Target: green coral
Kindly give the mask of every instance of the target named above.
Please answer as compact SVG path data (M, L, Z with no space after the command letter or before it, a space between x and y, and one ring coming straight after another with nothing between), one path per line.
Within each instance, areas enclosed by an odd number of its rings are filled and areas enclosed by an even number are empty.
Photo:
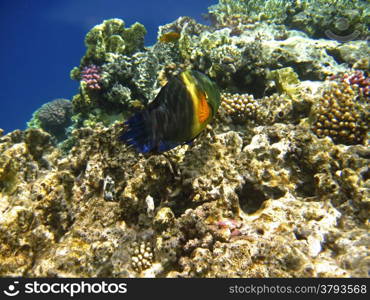
M267 78L273 80L275 83L277 90L280 94L284 94L288 95L291 99L296 99L298 94L299 94L298 84L300 83L297 73L294 72L293 68L289 67L280 69L272 71L268 74Z
M142 24L138 23L133 24L130 28L125 28L125 21L118 19L111 19L103 21L103 23L95 26L88 32L85 38L85 44L87 47L86 55L82 58L81 65L86 65L92 63L98 64L104 62L111 61L114 56L119 54L124 55L131 55L144 47L144 38L146 33L146 29Z

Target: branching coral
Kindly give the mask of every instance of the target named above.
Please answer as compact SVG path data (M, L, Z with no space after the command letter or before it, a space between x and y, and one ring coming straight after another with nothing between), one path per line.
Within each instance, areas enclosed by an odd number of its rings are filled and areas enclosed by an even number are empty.
M93 65L88 65L90 66L86 66L82 69L81 76L81 80L85 82L86 82L86 87L89 89L95 90L99 90L102 88L101 83L101 69L99 66Z
M237 121L244 121L248 119L255 119L256 115L256 112L258 104L252 95L244 94L245 95L237 94L223 93L221 96L222 101L221 104L227 114L229 115Z
M286 10L294 5L292 1L270 0L269 1L261 0L252 1L248 0L240 0L236 1L228 0L220 0L218 4L209 7L209 16L216 26L226 27L236 21L239 23L253 23L260 20L268 19L275 22L279 21L280 23L284 21L286 17Z
M297 114L294 114L294 107L293 102L288 96L284 95L275 94L256 99L251 94L240 94L222 93L221 96L222 102L221 104L226 115L230 117L237 123L246 123L250 125L260 125L273 124L276 122L283 122L292 121L301 117Z
M350 85L346 83L341 83L333 82L328 90L325 91L322 97L312 110L311 117L313 120L312 129L318 137L323 137L328 136L332 138L335 143L340 143L349 145L356 144L360 144L364 143L368 127L369 115L365 108L357 102L358 92Z

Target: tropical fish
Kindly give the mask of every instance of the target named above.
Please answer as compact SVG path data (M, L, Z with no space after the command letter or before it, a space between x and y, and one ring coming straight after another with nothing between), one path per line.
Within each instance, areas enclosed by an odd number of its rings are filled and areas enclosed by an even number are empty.
M165 33L160 36L159 39L160 42L168 43L172 42L173 43L178 41L181 35L177 32L173 31L171 32Z
M210 80L207 76L197 71L189 70L181 73L172 79L164 86L154 100L150 103L146 109L136 114L128 120L125 124L127 128L120 139L127 144L133 146L138 152L145 153L151 152L156 153L164 152L183 144L191 143L202 131L211 120L218 110L220 103L220 94L215 83Z

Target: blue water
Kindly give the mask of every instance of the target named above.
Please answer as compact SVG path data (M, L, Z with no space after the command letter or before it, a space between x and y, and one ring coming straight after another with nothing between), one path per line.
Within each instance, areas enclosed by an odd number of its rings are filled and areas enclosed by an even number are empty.
M26 123L31 117L33 112L43 104L57 98L65 98L70 99L78 90L78 82L72 81L69 77L69 73L72 68L79 65L80 58L85 54L84 38L88 30L105 19L114 18L122 18L128 26L137 21L144 24L148 32L145 40L146 45L151 45L156 41L158 25L168 24L180 16L190 16L204 23L200 15L207 12L207 7L217 3L217 0L91 0L21 0L7 1L1 0L0 5L0 68L0 88L1 94L0 127L7 132L17 129L25 129Z

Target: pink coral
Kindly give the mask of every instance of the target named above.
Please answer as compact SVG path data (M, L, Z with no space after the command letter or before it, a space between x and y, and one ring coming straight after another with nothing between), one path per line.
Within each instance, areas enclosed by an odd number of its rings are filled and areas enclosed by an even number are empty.
M370 98L370 78L367 73L360 70L355 70L354 72L349 74L347 73L343 73L336 75L331 76L329 79L332 80L338 80L349 85L357 87L361 97Z
M221 219L215 223L219 229L225 229L229 231L231 237L241 235L241 231L239 229L241 228L242 224L239 222L233 219Z
M93 90L100 90L102 89L101 82L101 69L100 67L93 64L92 65L86 66L83 69L81 73L81 80L85 82L86 82L87 88Z
M349 76L346 73L344 76L344 80L348 83L352 85L358 85L361 96L366 97L370 97L370 78L362 71L356 70L353 74Z

